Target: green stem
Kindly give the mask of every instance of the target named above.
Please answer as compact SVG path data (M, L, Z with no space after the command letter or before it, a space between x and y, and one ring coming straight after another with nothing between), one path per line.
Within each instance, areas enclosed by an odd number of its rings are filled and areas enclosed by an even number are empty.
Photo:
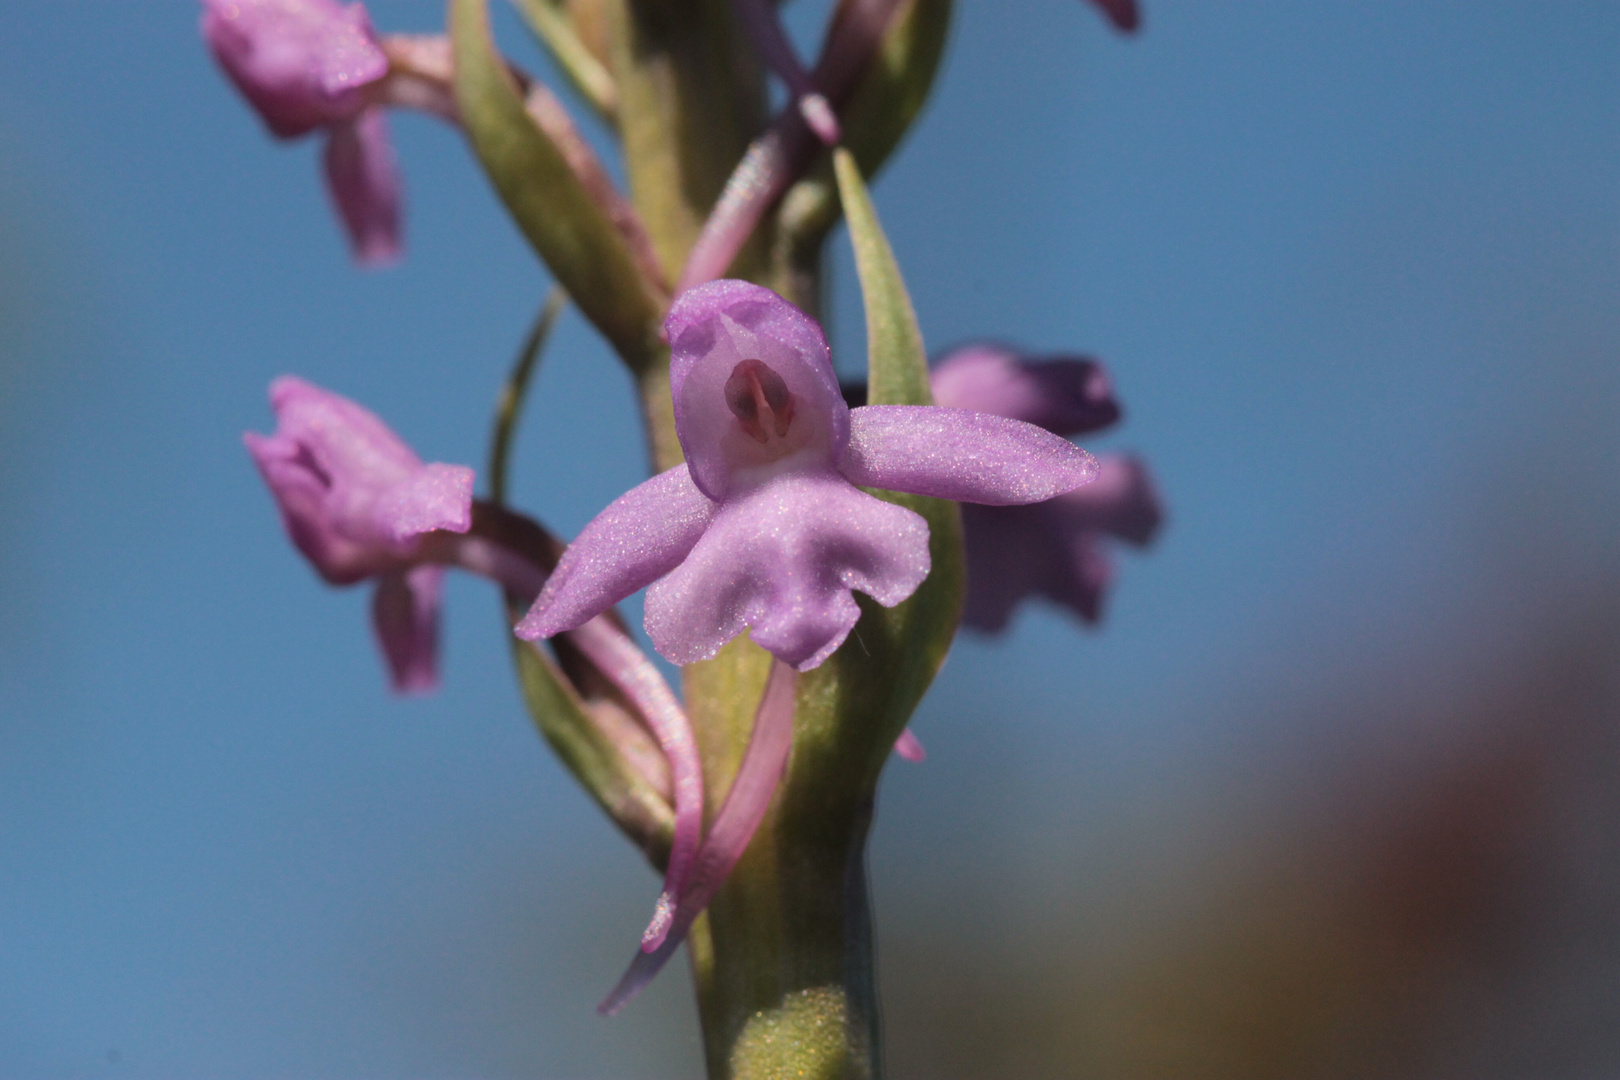
M854 813L837 820L818 820L809 831L769 818L709 910L705 947L692 953L710 1080L772 1080L798 1076L819 1080L875 1080L879 1074L864 858L866 817Z

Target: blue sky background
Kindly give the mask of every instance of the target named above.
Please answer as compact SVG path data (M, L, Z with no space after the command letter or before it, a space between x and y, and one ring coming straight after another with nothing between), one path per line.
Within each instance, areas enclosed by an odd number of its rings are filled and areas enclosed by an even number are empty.
M1140 450L1158 475L1171 517L1155 551L1127 557L1101 633L1031 608L1004 640L962 640L916 722L931 759L891 770L873 852L898 1075L925 1075L928 1017L902 971L967 941L1010 950L1051 921L1098 924L1133 895L1144 850L1168 866L1203 844L1211 821L1285 816L1328 762L1375 769L1469 744L1466 716L1413 730L1393 711L1307 708L1397 683L1411 699L1481 693L1560 618L1614 599L1620 500L1620 8L1601 2L1148 3L1146 32L1127 41L1076 0L963 0L934 104L875 192L932 347L982 334L1106 359L1128 421L1094 446ZM416 116L393 120L410 200L408 259L384 273L354 270L326 206L312 143L275 145L214 69L183 0L19 2L0 7L0 1075L42 1077L689 1077L701 1064L681 970L612 1023L591 1010L627 958L657 884L546 753L519 705L489 588L452 582L442 692L424 701L390 698L367 630L364 590L328 591L293 553L239 441L243 429L268 430L267 381L292 371L367 403L431 460L480 463L496 387L547 283L453 131ZM643 475L627 380L574 314L549 350L517 456L517 501L568 533ZM865 337L843 235L833 238L833 341L842 368L859 371ZM430 31L443 23L439 3L378 0L369 7L384 30ZM1620 986L1620 949L1590 975L1611 998ZM539 66L510 17L502 40ZM824 6L797 0L802 31Z

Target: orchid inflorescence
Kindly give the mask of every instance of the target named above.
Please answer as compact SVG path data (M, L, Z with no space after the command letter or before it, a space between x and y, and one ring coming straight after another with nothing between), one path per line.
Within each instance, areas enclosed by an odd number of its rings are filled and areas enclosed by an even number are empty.
M222 67L279 138L325 132L327 181L359 262L379 264L400 254L400 186L383 109L421 109L460 127L525 236L630 369L641 397L657 474L612 502L568 545L502 502L510 429L557 303L530 337L498 419L490 498L475 498L473 469L422 462L398 436L359 404L290 376L271 385L276 432L245 439L296 546L331 585L375 581L374 628L397 691L433 688L442 575L459 567L501 587L526 700L543 733L597 801L664 871L664 884L629 970L601 1007L611 1013L628 1001L692 934L711 1073L750 1076L748 1025L799 1000L841 1001L834 1059L868 1075L876 1040L869 967L847 961L864 921L862 851L878 773L891 748L916 761L923 751L905 723L947 650L956 622L999 633L1023 597L1040 594L1094 623L1112 571L1104 537L1146 544L1162 517L1146 467L1134 457L1094 457L1068 440L1113 424L1121 413L1106 372L1089 358L1025 356L1009 346L979 342L948 352L929 374L909 299L864 187L916 114L936 68L950 0L840 0L815 64L801 62L770 0L519 0L521 10L589 108L623 136L634 199L622 197L557 97L495 52L484 0L451 0L449 37L379 37L363 7L326 0L203 0L203 33ZM869 382L841 387L815 308L820 249L839 212L848 220L867 309ZM643 588L651 646L684 671L684 705L614 608ZM774 120L764 116L763 68L780 78L790 100ZM1137 25L1134 2L1097 2L1120 30ZM751 57L753 64L713 66L717 49ZM684 133L705 119L717 129L708 140Z

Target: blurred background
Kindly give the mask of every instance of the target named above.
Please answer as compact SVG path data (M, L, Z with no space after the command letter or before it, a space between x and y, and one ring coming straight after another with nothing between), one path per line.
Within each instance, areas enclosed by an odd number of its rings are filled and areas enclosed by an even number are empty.
M931 110L875 190L932 347L980 335L1103 357L1128 411L1125 424L1089 447L1140 451L1159 477L1171 518L1155 550L1125 557L1100 632L1034 606L999 640L963 637L915 723L930 758L889 769L871 857L893 1077L1610 1078L1620 1071L1620 8L1604 2L1147 3L1144 32L1123 39L1078 0L963 0ZM414 115L392 118L410 198L408 258L383 273L352 269L318 177L315 143L274 144L210 62L190 2L0 4L0 1075L23 1077L699 1077L701 1061L685 972L676 966L618 1020L594 1015L643 924L657 881L593 810L531 729L510 676L495 597L481 582L451 583L443 689L427 700L391 698L368 632L365 590L326 590L285 540L239 435L271 427L265 384L291 371L367 403L430 460L481 463L495 389L548 284L454 132ZM625 377L576 314L549 349L516 459L517 502L570 534L641 475L643 457ZM843 368L859 371L865 338L845 239L834 236L832 337ZM443 24L436 0L374 0L384 31L432 31ZM508 11L501 40L525 65L546 70ZM794 0L794 28L810 40L827 4Z

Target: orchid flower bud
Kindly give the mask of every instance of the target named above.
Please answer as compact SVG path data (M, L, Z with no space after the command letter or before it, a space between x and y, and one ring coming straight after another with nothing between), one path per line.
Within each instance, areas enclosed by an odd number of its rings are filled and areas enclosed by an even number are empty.
M276 501L289 537L324 579L337 586L374 578L378 581L373 623L397 691L418 693L436 685L436 647L441 567L422 565L422 537L439 529L464 534L471 524L473 472L468 467L424 463L378 417L352 401L295 378L284 376L271 385L270 397L278 422L274 435L244 434L247 448Z
M364 265L382 265L399 256L401 184L382 109L373 103L370 90L388 76L390 63L361 3L345 7L331 0L203 0L202 34L220 65L277 138L292 139L323 130L328 139L323 161L329 190L347 231L356 259Z

